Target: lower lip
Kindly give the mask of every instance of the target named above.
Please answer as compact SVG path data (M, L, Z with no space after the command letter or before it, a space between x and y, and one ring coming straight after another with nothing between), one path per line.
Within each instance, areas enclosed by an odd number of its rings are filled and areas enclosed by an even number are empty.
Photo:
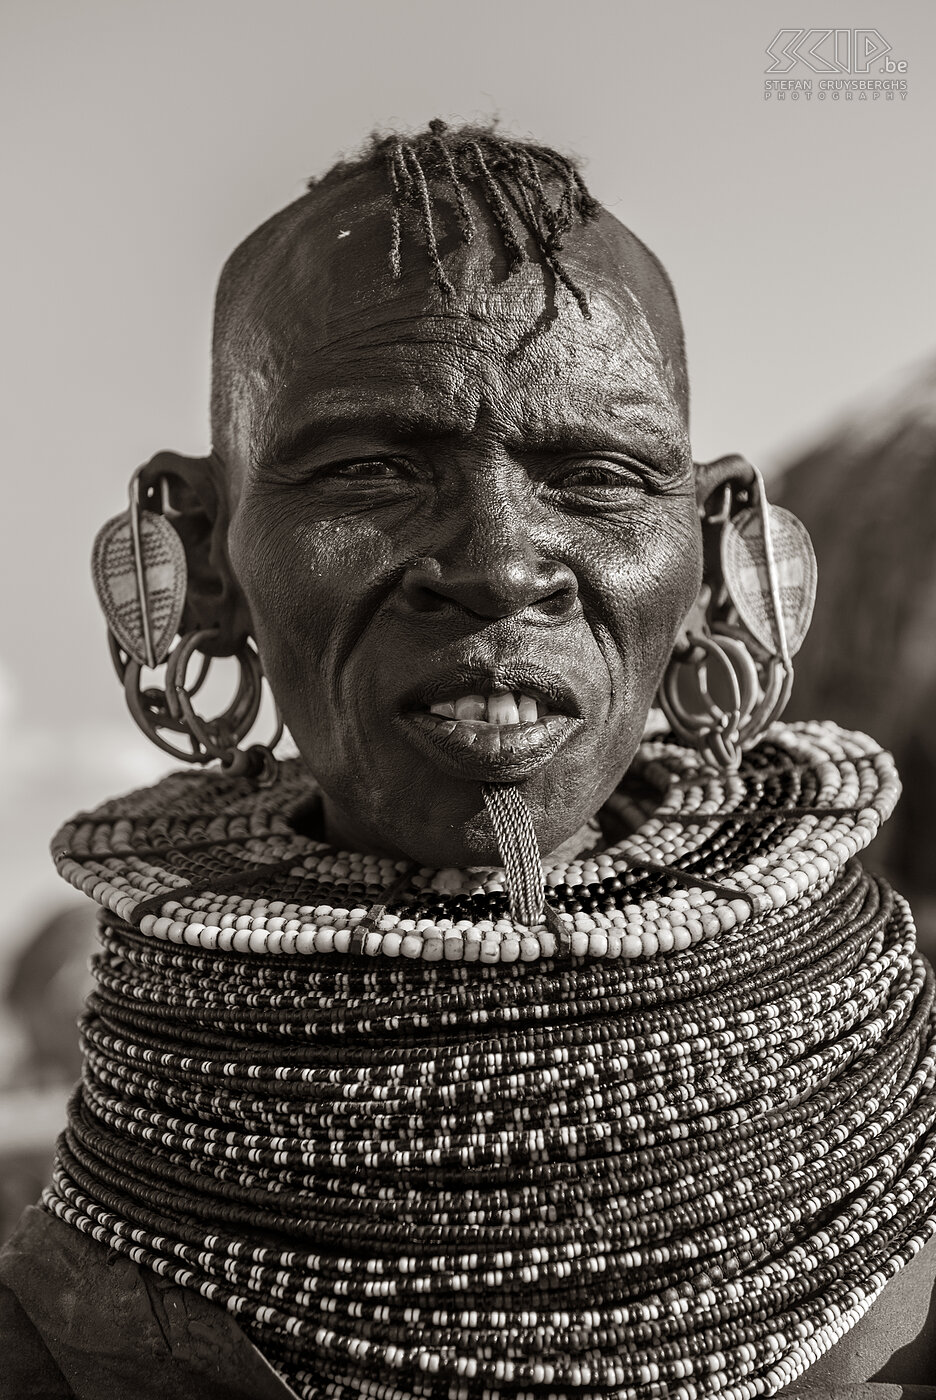
M582 726L582 720L564 715L553 715L532 723L502 726L476 721L459 721L421 711L405 713L399 717L408 737L436 764L454 776L482 781L512 782L525 778L552 760L560 749Z

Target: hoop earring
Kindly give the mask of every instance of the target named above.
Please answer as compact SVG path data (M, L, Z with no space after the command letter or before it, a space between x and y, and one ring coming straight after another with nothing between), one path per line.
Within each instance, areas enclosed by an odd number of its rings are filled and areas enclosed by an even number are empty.
M659 686L657 702L672 730L685 743L696 748L709 763L723 770L737 770L744 750L753 747L786 708L793 682L792 660L807 633L815 599L817 569L809 533L793 513L768 503L761 474L754 467L752 484L730 481L724 486L719 510L710 512L706 501L701 510L706 559L716 561L684 637L671 656Z
M238 747L257 719L262 698L263 673L260 657L251 639L246 639L233 656L239 667L238 689L226 710L211 719L199 715L192 700L205 682L214 658L204 649L219 632L209 627L178 634L186 599L187 569L183 544L169 517L168 483L164 477L144 496L139 469L131 479L129 510L109 520L98 533L92 551L92 572L97 596L107 622L110 653L133 719L150 740L172 757L201 766L219 759L224 774L249 777L261 787L274 782L278 771L273 751L282 734L283 723L274 699L275 732L268 744ZM142 671L166 664L164 686L142 686ZM188 671L197 654L198 668L193 681L188 683ZM166 736L180 735L186 747Z

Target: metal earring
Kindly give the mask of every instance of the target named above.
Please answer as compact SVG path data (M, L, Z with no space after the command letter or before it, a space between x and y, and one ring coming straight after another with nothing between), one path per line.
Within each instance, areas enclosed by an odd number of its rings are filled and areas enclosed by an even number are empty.
M817 568L809 533L793 513L768 503L761 474L754 468L752 485L730 482L723 487L719 510L711 513L703 506L702 519L706 558L715 561L714 575L708 579L680 644L675 648L659 687L657 701L674 733L715 766L728 771L738 768L744 750L754 746L787 705L793 681L792 661L807 632L815 600Z
M201 765L220 759L222 771L233 776L245 776L264 786L275 780L278 768L272 752L284 729L277 707L274 736L268 744L238 747L255 722L261 705L263 673L259 656L250 638L233 655L240 669L235 696L224 712L210 719L197 714L193 700L207 678L213 658L204 650L218 630L209 628L178 635L186 601L187 569L183 544L172 522L166 477L144 494L140 468L131 479L128 511L109 520L97 534L92 551L92 572L96 593L108 625L110 653L133 719L150 740L178 760ZM155 669L165 663L164 685L142 686L143 668ZM196 670L191 682L187 675L194 662ZM179 735L175 742L166 735Z

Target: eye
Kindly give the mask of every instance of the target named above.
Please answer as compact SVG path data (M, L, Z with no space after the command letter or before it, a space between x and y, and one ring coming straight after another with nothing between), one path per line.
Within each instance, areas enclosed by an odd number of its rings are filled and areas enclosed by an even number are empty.
M636 467L631 467L624 463L604 458L589 458L567 463L550 476L548 483L553 490L566 491L586 490L594 492L609 492L643 488L645 482Z
M338 463L327 469L326 474L346 480L379 481L400 480L408 475L407 464L398 459L377 458L375 459L362 459Z

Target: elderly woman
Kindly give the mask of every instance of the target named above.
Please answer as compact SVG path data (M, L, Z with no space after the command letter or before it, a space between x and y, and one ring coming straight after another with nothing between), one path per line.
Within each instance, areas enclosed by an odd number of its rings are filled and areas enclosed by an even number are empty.
M651 253L589 195L571 163L544 147L436 123L416 138L387 138L331 172L247 239L224 268L217 301L211 456L157 455L134 479L129 512L106 525L95 547L95 576L132 713L160 744L211 769L184 772L69 823L52 848L62 874L101 906L101 947L83 1033L85 1068L41 1207L28 1211L2 1259L7 1396L507 1398L737 1399L876 1380L935 1390L929 1296L936 1273L936 1043L932 985L904 902L854 860L896 801L894 768L871 741L828 724L778 724L815 586L811 548L796 518L767 507L756 472L739 457L693 467L680 317L667 276ZM262 666L301 757L277 764L268 749L239 747L258 713ZM211 657L237 657L242 681L227 712L213 721L199 714L198 684ZM654 701L670 725L644 738ZM165 661L164 689L140 677Z

